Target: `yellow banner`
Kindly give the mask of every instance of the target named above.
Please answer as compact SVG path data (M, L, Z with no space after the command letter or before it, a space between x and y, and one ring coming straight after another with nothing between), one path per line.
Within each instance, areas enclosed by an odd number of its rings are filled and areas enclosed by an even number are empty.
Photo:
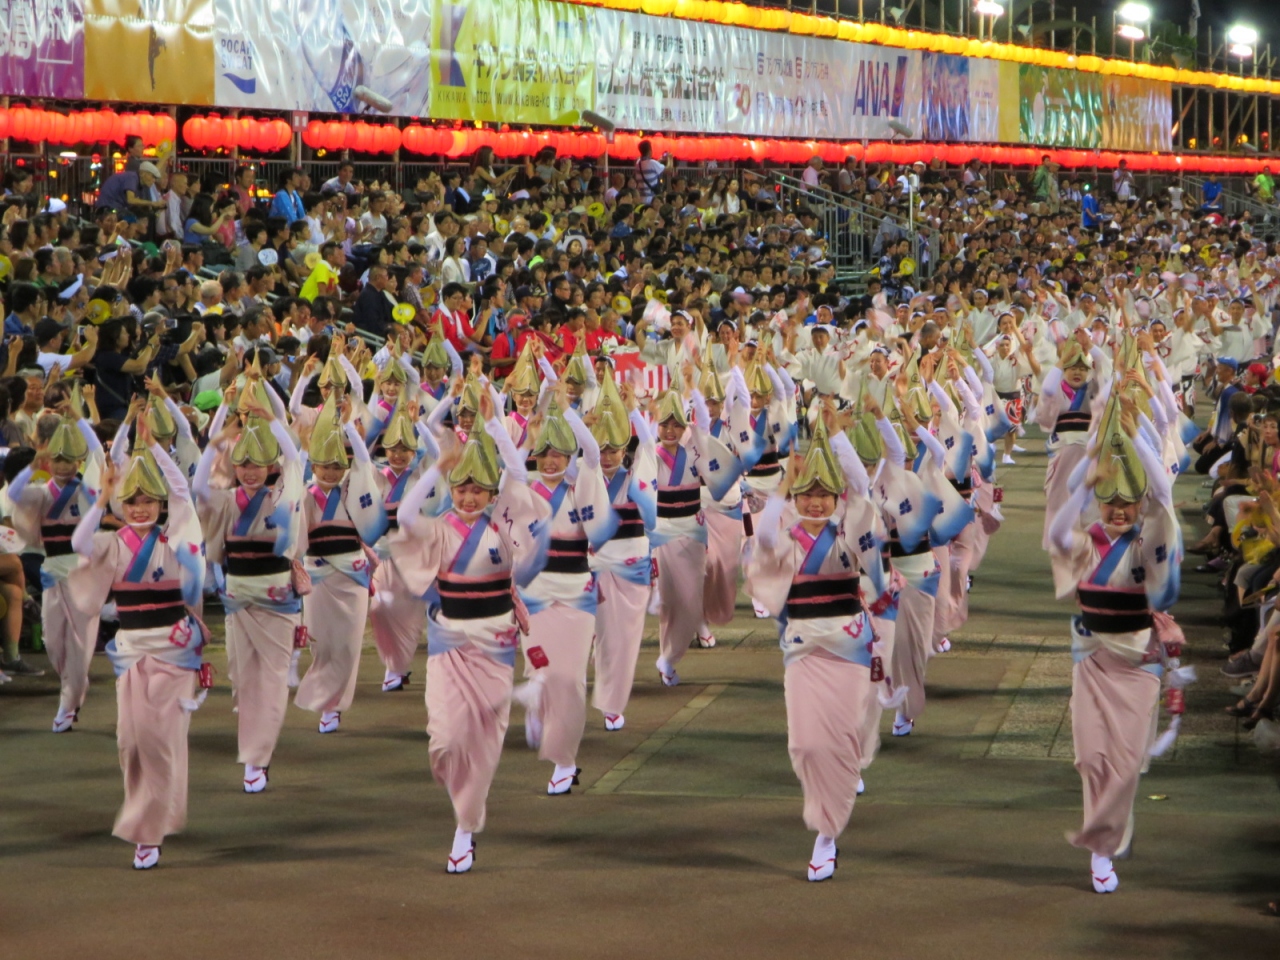
M463 2L435 1L432 12L430 115L435 118L563 125L578 123L582 111L593 109L596 53L592 45L589 22L592 11L580 5L536 0L467 0Z
M214 103L214 0L85 0L85 98L102 100L209 105Z
M999 77L998 142L1003 143L1017 143L1021 141L1020 118L1019 63L1000 61L999 66Z

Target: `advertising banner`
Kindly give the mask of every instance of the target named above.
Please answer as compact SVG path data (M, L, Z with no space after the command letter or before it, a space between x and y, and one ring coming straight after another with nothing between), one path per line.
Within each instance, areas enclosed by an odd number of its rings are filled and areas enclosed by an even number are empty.
M216 11L214 79L216 102L220 106L405 116L426 116L429 80L430 0L213 0Z
M1101 76L1103 112L1103 145L1104 149L1145 151L1156 150L1170 150L1172 146L1172 106L1171 87L1169 83L1131 77Z
M537 0L467 0L458 3L433 0L431 23L430 115L435 118L557 125L577 124L583 111L595 108L596 51L592 45L591 19L595 11L579 5Z
M922 55L923 109L923 140L994 142L999 139L1000 75L998 62L955 55L926 52Z
M91 99L210 106L213 102L213 45L214 17L213 0L85 0L85 44L84 97Z
M1020 142L1050 146L1092 148L1102 148L1102 102L1100 78L1095 75L1022 64L1019 71Z
M1020 141L1039 145L1127 150L1167 150L1171 148L1171 89L1168 83L1142 79L1099 75L1022 64L1019 70L1019 97Z
M737 81L729 80L735 71L727 61L729 43L724 40L733 29L711 30L706 23L595 9L591 23L596 54L596 110L621 128L670 131L727 130L727 114L742 115L735 98Z
M84 71L84 12L82 0L0 0L0 94L39 97L78 98L83 97Z
M596 56L596 110L623 127L679 132L712 132L750 136L851 139L892 137L895 122L905 130L919 131L921 95L920 58L917 52L595 9L592 23Z

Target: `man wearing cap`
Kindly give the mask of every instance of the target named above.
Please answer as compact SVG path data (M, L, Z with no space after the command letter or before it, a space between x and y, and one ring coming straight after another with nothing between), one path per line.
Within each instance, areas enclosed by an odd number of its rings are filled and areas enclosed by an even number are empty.
M102 184L95 210L109 209L123 215L136 211L151 211L163 209L165 205L155 192L154 187L160 176L160 170L152 163L143 162L136 172L125 171L111 176Z
M35 338L38 350L36 361L47 375L56 364L64 373L83 367L92 361L97 348L98 329L92 325L85 328L85 346L77 352L69 356L61 352L69 326L49 317L44 317L35 324Z

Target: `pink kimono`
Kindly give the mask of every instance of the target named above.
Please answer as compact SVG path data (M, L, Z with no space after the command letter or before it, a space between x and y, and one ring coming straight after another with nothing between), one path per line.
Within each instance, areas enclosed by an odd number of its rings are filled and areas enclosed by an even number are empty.
M886 586L882 571L876 509L863 496L849 496L841 522L830 521L815 538L799 523L782 530L783 498L771 497L761 515L755 551L747 571L749 593L778 620L784 661L789 753L804 793L804 822L808 828L833 839L843 833L853 809L862 767L862 726L877 683L884 679L883 665L875 651L871 620L863 605L879 599Z
M71 536L79 520L90 510L96 498L96 487L104 459L103 449L87 420L81 420L77 424L89 447L84 473L63 487L51 478L39 484L32 483L32 467L24 468L10 485L9 492L14 508L14 527L30 549L43 549L45 558L41 566L43 638L51 663L61 682L57 719L76 717L89 688L89 667L96 647L100 608L80 601L78 559L71 547Z
M261 768L268 768L285 718L288 700L287 674L295 644L301 641L301 600L294 587L293 560L305 551L305 532L300 523L303 491L300 457L281 422L275 419L270 426L281 448L283 461L279 480L251 496L240 486L227 490L212 489L207 481L218 451L210 444L203 453L193 484L206 538L208 559L218 567L219 590L227 617L228 667L237 702L239 762ZM215 436L220 432L227 410L221 406L209 431Z
M716 499L708 486L702 490L702 507L707 526L708 537L704 602L704 615L707 624L717 625L727 624L734 616L738 591L744 530L743 513L744 499L740 483L734 483L721 499ZM723 419L717 419L711 425L709 436L727 441L731 429ZM704 453L703 459L711 459L711 455Z
M382 662L389 673L404 676L409 674L425 629L426 609L424 597L413 593L407 586L390 549L390 540L398 531L397 511L404 494L420 476L423 462L421 456L401 474L397 475L390 466L382 467L375 475L388 524L387 532L374 543L374 550L380 561L373 574L372 585L373 594L369 608L375 644Z
M81 560L78 601L99 607L111 596L119 609L120 629L107 649L117 676L118 717L116 734L125 795L112 834L137 845L160 846L167 835L180 831L186 823L188 791L188 730L206 634L195 612L201 602L205 566L202 535L182 470L157 444L150 448L169 485L168 520L163 530L157 525L141 529L126 526L116 531L98 531L103 512L95 505L81 520L72 539Z
M1074 390L1064 382L1062 368L1053 366L1045 375L1037 408L1037 422L1049 435L1046 446L1050 457L1044 486L1047 506L1042 544L1044 549L1049 550L1049 529L1058 507L1066 503L1070 493L1069 481L1076 468L1085 458L1094 409L1100 411L1109 393L1109 387L1099 387L1100 383L1110 383L1109 363L1104 377L1095 376L1078 390ZM1103 355L1101 350L1095 349L1095 365Z
M644 628L651 581L651 561L648 534L655 526L657 513L657 462L654 440L649 427L637 413L631 419L640 442L629 468L620 468L606 482L611 503L619 524L611 537L592 552L589 563L600 587L595 629L593 706L607 716L623 716L631 694Z
M924 485L919 477L905 468L905 452L900 440L887 419L877 423L884 442L885 456L871 486L871 499L879 509L888 531L888 551L899 585L890 673L895 685L907 687L907 695L901 711L907 719L914 720L923 712L925 705L925 669L933 649L934 607L940 580L940 571L930 547L929 530L932 520L938 515L939 501Z
M303 500L303 521L307 529L307 550L304 563L313 587L303 602L303 622L313 659L295 694L295 704L303 709L323 713L342 713L351 708L369 605L372 563L363 544L376 541L385 529L386 519L367 449L351 422L345 428L355 459L342 483L327 493L314 483Z
M545 511L516 470L510 474L492 507L470 525L451 510L433 518L420 513L435 487L445 484L435 466L425 472L400 504L399 531L390 538L390 552L411 595L428 595L427 628L428 651L426 693L430 762L434 779L448 790L459 829L479 833L485 825L487 793L496 771L509 719L514 664L519 643L515 582L537 567L545 553Z
M1084 824L1070 839L1073 844L1110 859L1130 847L1133 831L1134 800L1154 735L1163 666L1162 648L1152 631L1152 610L1167 610L1177 598L1181 551L1179 527L1171 506L1171 485L1160 469L1158 457L1139 442L1137 446L1151 482L1140 525L1112 542L1100 522L1083 529L1079 520L1093 495L1083 483L1055 517L1050 530L1051 556L1058 582L1073 585L1082 613L1072 619L1073 674L1071 708L1075 761L1084 789ZM1072 592L1069 585L1059 596Z
M539 688L528 704L542 730L538 756L563 768L576 768L577 751L585 728L587 672L598 609L599 583L589 564L589 549L602 547L618 529L620 518L611 506L611 493L600 470L598 443L575 412L569 409L564 414L583 453L572 485L565 478L545 480L539 473L531 476L531 488L536 498L547 506L550 542L545 564L532 580L520 587L519 594L529 613L530 631L523 644L527 675ZM531 654L539 648L549 661L541 670Z

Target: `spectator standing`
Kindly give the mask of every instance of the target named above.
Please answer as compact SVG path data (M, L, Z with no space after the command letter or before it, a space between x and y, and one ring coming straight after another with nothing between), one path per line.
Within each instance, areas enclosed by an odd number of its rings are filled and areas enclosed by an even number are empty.
M273 199L269 215L282 217L290 223L305 219L306 213L301 197L298 192L298 184L300 176L300 172L294 168L281 174L279 189Z

